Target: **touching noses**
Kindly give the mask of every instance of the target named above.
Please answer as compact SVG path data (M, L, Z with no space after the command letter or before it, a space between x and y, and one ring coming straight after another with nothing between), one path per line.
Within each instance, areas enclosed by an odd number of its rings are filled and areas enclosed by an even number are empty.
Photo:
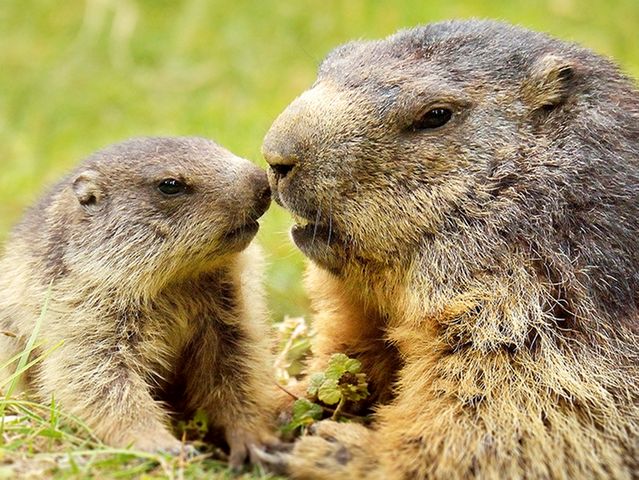
M344 112L351 102L351 98L342 93L332 84L324 82L319 82L310 89L304 92L287 107L277 118L266 135L262 147L263 156L270 166L269 173L269 180L276 184L288 177L289 179L296 170L311 168L313 162L317 162L318 155L327 147L335 143L335 135L340 134L340 127L344 122Z
M264 142L262 149L264 157L267 162L274 177L277 182L289 175L299 161L299 150L290 142L273 139L274 135L270 131Z
M254 187L254 210L258 217L265 213L270 204L271 198L271 192L267 178L267 177L262 169L256 169L254 174L252 174L252 180Z

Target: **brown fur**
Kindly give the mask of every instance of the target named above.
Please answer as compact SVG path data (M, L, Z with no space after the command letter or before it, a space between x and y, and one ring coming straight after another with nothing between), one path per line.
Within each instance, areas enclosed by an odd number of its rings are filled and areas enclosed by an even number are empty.
M0 264L0 329L18 334L15 339L0 335L0 351L4 360L24 348L48 295L49 301L38 340L49 346L63 343L31 371L26 387L39 399L46 402L53 396L63 409L85 421L101 439L110 445L148 450L180 451L180 443L169 431L170 412L188 415L201 408L208 415L212 427L222 429L231 451L231 463L238 466L247 455L247 447L270 440L272 402L269 335L261 283L261 253L255 244L245 249L257 230L257 218L268 208L269 190L263 171L209 141L196 138L149 138L129 140L92 155L29 211L10 237ZM157 185L166 177L181 180L189 189L171 197L160 192Z
M639 477L639 138L639 95L633 84L608 61L588 51L533 32L494 22L469 21L435 24L399 33L385 40L352 43L336 49L321 65L317 82L281 114L268 133L263 147L275 200L294 213L293 240L312 261L307 282L317 310L313 370L320 368L331 353L342 351L360 357L371 379L375 411L372 428L323 421L314 434L299 438L292 453L265 457L297 479L627 478ZM436 128L422 122L436 107L451 111L450 120Z

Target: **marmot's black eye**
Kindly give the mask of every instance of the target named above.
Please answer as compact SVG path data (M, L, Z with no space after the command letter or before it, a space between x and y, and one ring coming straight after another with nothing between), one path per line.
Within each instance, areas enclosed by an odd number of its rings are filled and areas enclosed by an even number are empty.
M450 109L439 107L430 110L427 112L410 126L413 131L419 130L434 129L442 126L448 122L451 118L453 113Z
M184 183L176 179L170 178L161 181L158 186L158 190L162 193L169 196L180 194L186 192L187 187Z

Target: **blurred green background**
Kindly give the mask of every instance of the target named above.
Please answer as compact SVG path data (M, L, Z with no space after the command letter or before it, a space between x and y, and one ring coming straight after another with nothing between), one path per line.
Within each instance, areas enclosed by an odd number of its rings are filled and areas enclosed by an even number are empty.
M454 17L489 17L503 19L582 43L599 52L614 57L626 72L639 78L639 0L578 0L390 1L306 1L106 0L0 0L0 242L24 209L49 184L90 152L127 137L141 135L200 135L213 138L236 153L264 166L260 153L261 140L274 118L292 99L312 83L318 63L330 49L349 39L383 37L403 27ZM259 238L269 256L268 284L273 318L305 313L308 307L301 285L303 259L288 239L289 217L275 204L265 217Z

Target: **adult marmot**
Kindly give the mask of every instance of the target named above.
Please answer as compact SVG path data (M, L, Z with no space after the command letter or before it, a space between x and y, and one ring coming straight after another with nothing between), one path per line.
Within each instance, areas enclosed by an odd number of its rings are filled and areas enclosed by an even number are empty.
M211 426L223 429L234 467L244 460L249 446L269 440L272 395L268 338L260 280L261 254L253 247L246 249L258 229L257 220L269 206L270 192L264 171L210 141L199 138L142 138L129 140L93 154L35 205L11 234L0 262L0 330L16 333L16 339L0 335L0 355L6 360L24 347L47 300L39 337L50 345L63 344L30 371L25 385L45 402L53 396L63 409L83 419L108 444L145 450L179 451L180 443L168 430L169 412L162 403L187 414L201 408L209 416Z
M291 236L313 263L307 280L317 308L315 355L310 371L320 369L330 353L341 351L359 358L368 372L376 404L372 429L352 424L320 423L314 436L301 437L291 454L271 456L295 478L345 479L502 478L637 478L639 469L639 93L611 62L582 48L520 28L489 21L451 21L403 31L381 41L353 42L334 50L320 66L318 80L280 115L267 135L263 146L275 199L296 216Z

